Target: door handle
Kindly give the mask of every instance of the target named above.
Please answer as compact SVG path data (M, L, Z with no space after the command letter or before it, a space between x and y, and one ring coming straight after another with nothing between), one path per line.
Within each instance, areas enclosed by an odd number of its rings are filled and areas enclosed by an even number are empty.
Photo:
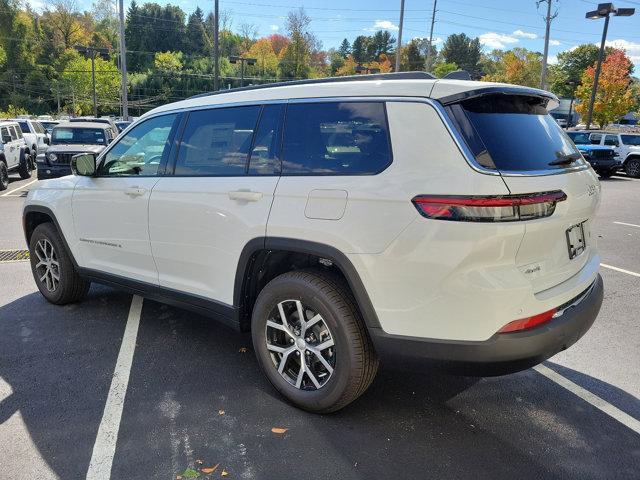
M247 190L239 190L235 191L229 191L228 195L230 199L235 200L250 202L255 202L260 200L263 196L263 192L258 192Z
M127 195L131 197L135 197L144 195L146 193L146 189L141 187L133 186L125 189L124 192Z

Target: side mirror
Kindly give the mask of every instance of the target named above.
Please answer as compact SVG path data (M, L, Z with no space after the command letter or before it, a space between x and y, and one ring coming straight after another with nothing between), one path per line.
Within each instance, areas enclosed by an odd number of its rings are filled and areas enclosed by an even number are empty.
M85 176L94 176L96 172L96 158L95 154L91 153L81 153L73 156L71 160L71 169L74 175Z
M44 138L44 142L46 145L50 145L50 140L48 136L45 136Z

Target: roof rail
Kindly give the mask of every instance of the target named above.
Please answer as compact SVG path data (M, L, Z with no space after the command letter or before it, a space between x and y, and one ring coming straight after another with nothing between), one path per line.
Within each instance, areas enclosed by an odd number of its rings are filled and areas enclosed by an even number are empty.
M429 73L420 71L414 71L410 72L399 72L379 74L355 75L339 77L334 77L311 79L289 81L255 85L211 92L202 93L188 98L190 99L208 96L233 92L256 90L260 89L287 86L306 85L330 83L379 80L425 80L436 79L433 75Z

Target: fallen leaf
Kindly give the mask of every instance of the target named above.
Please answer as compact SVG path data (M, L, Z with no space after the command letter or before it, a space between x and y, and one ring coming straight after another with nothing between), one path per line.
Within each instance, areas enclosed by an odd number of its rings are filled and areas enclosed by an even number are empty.
M227 476L228 474L228 473L224 468L222 472L221 471L221 476Z
M245 347L241 347L239 350L239 353L245 353L249 350Z
M205 474L210 474L214 472L218 468L219 464L214 465L216 466L211 467L207 467L201 468L201 472Z
M204 462L200 459L199 459L194 462L197 464L202 465L203 463Z
M277 434L283 434L287 432L289 430L286 428L274 427L270 430L274 433Z
M225 411L224 410L220 410L218 411L219 415L224 415L225 413Z
M196 470L189 468L188 468L182 473L182 477L187 478L196 478L200 475L199 474Z

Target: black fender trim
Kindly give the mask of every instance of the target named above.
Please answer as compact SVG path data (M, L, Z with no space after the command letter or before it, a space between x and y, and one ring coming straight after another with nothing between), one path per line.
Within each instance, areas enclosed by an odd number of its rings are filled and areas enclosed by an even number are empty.
M340 251L334 247L324 244L310 241L280 237L258 237L249 241L242 250L238 264L234 287L234 306L238 308L242 305L244 290L250 277L250 273L256 253L262 250L275 251L285 251L313 255L330 260L342 273L346 279L354 295L368 329L382 329L379 320L365 287L357 271L349 259Z

